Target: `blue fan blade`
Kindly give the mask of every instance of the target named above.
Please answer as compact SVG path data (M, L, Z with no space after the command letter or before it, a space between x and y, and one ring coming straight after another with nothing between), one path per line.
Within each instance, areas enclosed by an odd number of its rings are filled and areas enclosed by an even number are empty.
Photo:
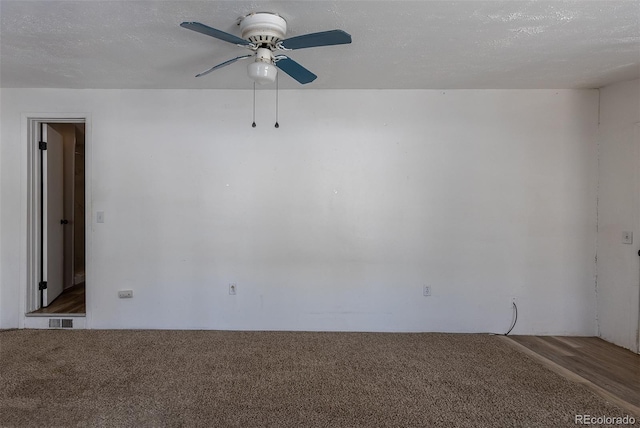
M180 26L224 41L235 44L242 45L249 45L250 42L241 38L225 32L205 25L197 22L182 22Z
M283 55L281 55L275 63L276 66L297 81L302 84L306 84L311 82L315 80L317 76L293 60Z
M329 31L314 33L298 36L283 40L281 43L284 48L293 50L312 47L344 44L348 44L352 42L351 37L349 34L341 30L331 30Z
M247 55L241 56L228 60L213 67L195 76L196 77L200 77L210 73L220 68L224 67L233 63L241 59L243 59L248 58L253 56L253 54L249 54Z

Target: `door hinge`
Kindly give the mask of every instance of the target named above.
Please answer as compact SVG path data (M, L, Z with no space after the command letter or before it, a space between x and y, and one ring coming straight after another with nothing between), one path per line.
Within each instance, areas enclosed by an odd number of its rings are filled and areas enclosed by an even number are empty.
M47 281L43 281L39 283L39 290L43 290L47 289Z
M40 141L39 144L39 150L47 150L47 143L43 141Z

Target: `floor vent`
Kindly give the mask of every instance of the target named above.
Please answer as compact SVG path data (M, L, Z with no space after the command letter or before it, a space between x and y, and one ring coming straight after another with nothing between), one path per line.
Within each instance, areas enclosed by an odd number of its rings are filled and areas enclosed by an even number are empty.
M73 328L73 320L71 319L49 319L49 328Z

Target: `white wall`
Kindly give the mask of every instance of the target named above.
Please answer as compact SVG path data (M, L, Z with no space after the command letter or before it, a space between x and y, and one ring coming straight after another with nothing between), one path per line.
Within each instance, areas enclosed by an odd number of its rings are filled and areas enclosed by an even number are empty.
M638 294L640 283L640 266L638 254L640 245L640 80L610 85L600 90L601 99L599 147L600 156L599 205L597 308L600 336L613 343L638 352L638 318L640 310L640 298ZM622 231L634 231L634 245L622 244Z
M3 242L2 235L2 220L3 214L2 199L3 201L2 192L2 153L4 149L4 145L2 143L2 134L1 129L4 116L2 114L2 99L3 91L0 87L0 328L2 328L5 324L3 320L5 319L3 316L3 291L4 287L2 269L3 262L2 251L3 246L2 243Z
M169 328L493 332L506 332L512 319L511 296L518 296L519 320L514 333L595 335L595 267L598 92L590 90L371 91L283 91L280 95L280 129L274 129L273 91L258 92L257 128L251 128L251 91L124 90L2 90L2 207L2 251L2 327L18 326L22 311L17 304L23 277L15 249L25 237L19 212L23 177L20 121L22 112L90 112L92 124L86 138L92 149L91 212L105 211L105 224L91 224L92 257L88 271L88 326L94 328ZM118 289L134 289L134 299L118 300ZM433 296L422 297L423 284L431 284ZM238 295L228 295L228 283L238 284Z

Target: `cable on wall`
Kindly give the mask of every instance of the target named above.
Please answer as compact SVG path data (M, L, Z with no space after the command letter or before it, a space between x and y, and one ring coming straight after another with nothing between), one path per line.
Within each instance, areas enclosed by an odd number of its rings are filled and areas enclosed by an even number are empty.
M512 331L515 326L517 322L518 315L518 311L517 306L515 302L512 302L512 303L514 310L514 320L510 328L505 334L505 336L509 336L507 335Z

